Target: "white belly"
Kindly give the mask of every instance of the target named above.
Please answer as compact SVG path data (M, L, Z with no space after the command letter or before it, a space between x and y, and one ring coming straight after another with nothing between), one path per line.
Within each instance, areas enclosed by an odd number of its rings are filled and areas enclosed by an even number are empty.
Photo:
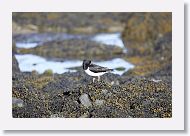
M102 72L94 73L89 70L89 68L86 70L85 71L86 73L91 76L100 76L108 72Z

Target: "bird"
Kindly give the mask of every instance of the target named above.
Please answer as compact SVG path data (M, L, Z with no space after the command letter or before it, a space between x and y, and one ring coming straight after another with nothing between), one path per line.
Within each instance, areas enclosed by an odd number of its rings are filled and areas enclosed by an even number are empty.
M95 79L94 77L98 77L98 83L100 80L100 76L104 75L106 73L113 71L113 69L110 69L106 67L101 67L103 66L96 65L92 63L91 64L91 60L83 60L83 69L85 72L86 73L91 76L93 77L93 81L94 83Z

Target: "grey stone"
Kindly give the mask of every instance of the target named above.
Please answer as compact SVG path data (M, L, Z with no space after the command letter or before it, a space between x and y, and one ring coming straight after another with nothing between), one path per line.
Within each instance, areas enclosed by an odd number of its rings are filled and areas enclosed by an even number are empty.
M85 113L78 118L87 118L91 115L88 113L89 112Z
M13 107L19 107L20 108L24 106L24 103L22 99L13 97L12 100Z
M109 90L103 89L102 92L105 96L106 95L108 91Z
M105 100L98 100L98 98L95 102L95 105L100 106L104 104Z
M59 118L59 115L57 114L53 114L49 117L52 118Z
M87 94L82 94L79 98L80 101L83 106L88 107L92 105L90 100Z

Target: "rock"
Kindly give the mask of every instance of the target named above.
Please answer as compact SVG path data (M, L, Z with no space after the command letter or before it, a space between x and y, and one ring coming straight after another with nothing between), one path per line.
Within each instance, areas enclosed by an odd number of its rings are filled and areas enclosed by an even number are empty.
M88 111L87 113L85 113L78 118L86 118L90 117L90 115Z
M162 62L172 61L172 32L170 32L165 34L161 37L160 37L155 41L154 50L155 53L154 58Z
M124 42L128 49L128 56L133 55L135 54L141 56L155 53L153 47L154 49L155 41L160 37L161 37L167 33L171 32L172 30L172 14L168 12L169 13L164 12L166 13L135 13L128 19L126 23L126 27L123 33Z
M109 84L114 85L119 85L120 84L118 80L114 81L113 81Z
M113 81L109 84L114 85L114 81Z
M172 31L172 13L167 12L161 13L152 13L149 12L145 13L135 13L130 17L126 23L126 27L123 35L124 35L125 40L131 41L144 42L157 39L160 35L167 33Z
M120 32L124 29L124 24L122 22L123 18L127 19L130 15L132 13L80 13L13 13L13 34L18 33L22 33L41 32L52 32L56 33L57 32L78 33L84 33L88 34L102 32Z
M20 108L24 107L24 103L22 99L13 97L12 99L12 103L13 107L17 107Z
M20 72L19 66L17 61L15 57L16 56L12 56L12 69L13 73L16 72Z
M13 41L12 48L12 55L16 54L17 53L17 49L15 41Z
M95 103L95 105L100 106L104 104L105 100L96 100Z
M88 107L92 106L92 104L87 94L82 94L79 98L80 101L83 106Z
M13 98L21 99L20 102L21 102L20 107L22 106L22 99L24 102L24 108L13 108L13 117L19 117L28 118L37 117L41 118L45 117L78 118L78 117L85 118L97 118L104 117L108 118L137 117L146 117L150 118L159 117L163 117L167 118L172 117L172 87L170 82L155 82L151 80L157 73L149 77L139 77L127 78L122 75L122 78L118 78L120 84L111 86L109 82L102 81L100 82L94 83L83 80L83 73L77 72L73 73L65 73L61 75L55 74L53 80L51 76L41 75L33 75L30 73L18 73L14 75L15 79L14 78L13 86L12 90ZM165 72L157 71L162 73L164 77ZM108 75L107 79L113 78ZM168 67L166 71L170 69L172 67ZM64 90L70 91L66 93Z
M108 46L94 41L90 41L87 39L70 39L72 40L53 41L42 43L42 45L34 48L26 49L19 49L19 52L25 54L35 54L50 59L55 59L56 57L56 60L63 61L66 59L78 59L83 60L87 58L93 60L111 59L123 55L123 49L119 47L115 46Z
M52 118L59 118L59 115L57 114L53 114L49 117Z
M102 92L105 96L108 92L108 90L104 89L103 88Z
M130 62L136 65L134 69L132 69L123 75L134 76L146 76L151 74L154 73L160 69L161 69L167 65L172 63L172 25L171 21L172 21L171 13L134 13L127 22L126 28L124 32L123 33L124 42L125 42L128 49L127 55L126 59Z

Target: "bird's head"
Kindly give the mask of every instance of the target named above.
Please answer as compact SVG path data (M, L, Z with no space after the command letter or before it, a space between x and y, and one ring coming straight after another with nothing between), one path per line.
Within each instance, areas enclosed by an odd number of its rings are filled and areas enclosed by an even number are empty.
M91 64L91 60L83 60L83 70L85 70L89 68L87 67Z

